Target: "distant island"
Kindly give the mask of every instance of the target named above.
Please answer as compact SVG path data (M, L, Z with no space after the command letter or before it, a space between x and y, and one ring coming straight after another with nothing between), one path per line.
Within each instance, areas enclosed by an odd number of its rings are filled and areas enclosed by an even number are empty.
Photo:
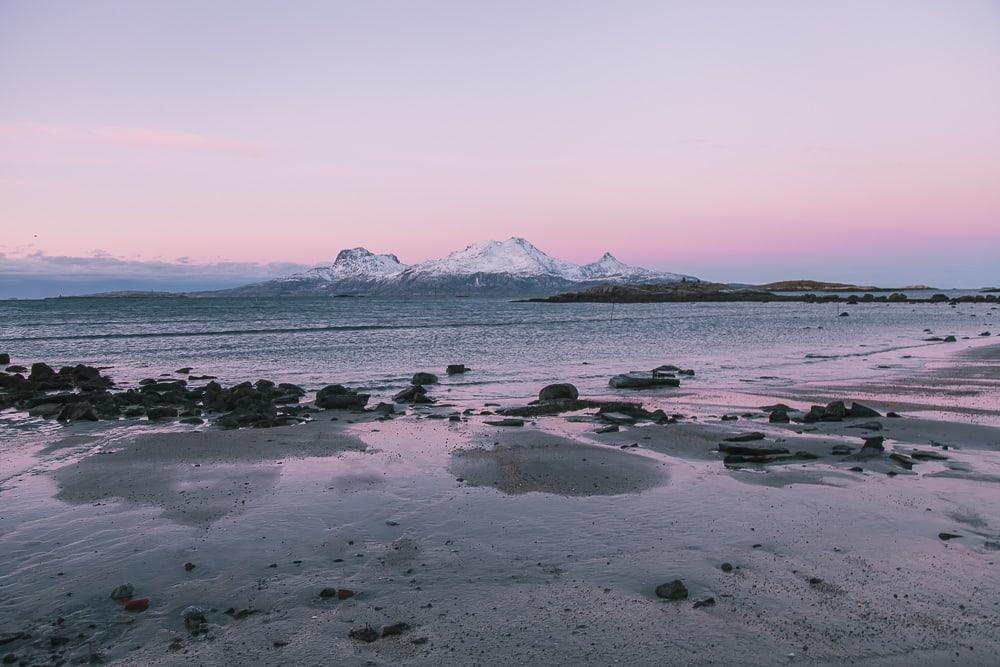
M48 297L48 299L70 299L93 298L120 298L165 299L188 298L188 294L162 291L124 290L126 291L114 291L95 293L85 295Z
M760 290L783 292L793 291L814 292L840 292L847 291L882 292L922 291L936 289L926 285L912 285L893 288L872 286L862 286L846 283L826 282L810 280L788 280L756 285Z
M547 297L524 299L523 302L566 303L622 303L707 302L797 302L816 303L841 302L852 304L867 302L890 303L939 303L994 302L999 298L992 294L967 295L958 297L937 293L928 298L916 299L898 291L877 296L870 292L860 295L821 294L807 293L796 295L782 294L754 287L748 288L717 283L690 283L601 285L580 291L565 293Z

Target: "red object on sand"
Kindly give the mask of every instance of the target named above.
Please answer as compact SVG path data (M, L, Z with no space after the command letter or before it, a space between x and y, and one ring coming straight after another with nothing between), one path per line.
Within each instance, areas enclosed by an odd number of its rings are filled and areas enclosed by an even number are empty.
M341 600L348 599L354 595L353 591L346 589L337 589L337 598Z
M149 598L130 599L124 603L124 609L127 611L133 611L137 612L146 610L149 606L150 601Z

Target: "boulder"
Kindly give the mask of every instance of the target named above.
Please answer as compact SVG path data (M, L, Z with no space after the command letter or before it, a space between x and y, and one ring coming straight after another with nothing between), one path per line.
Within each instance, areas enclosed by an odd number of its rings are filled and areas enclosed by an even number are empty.
M436 384L438 381L438 377L432 373L418 372L413 375L411 379L411 385L421 385Z
M421 385L413 385L399 392L392 398L396 402L423 403L424 404L433 402L435 401L426 395L427 389Z
M573 384L565 383L560 383L547 385L539 392L539 401L545 401L563 399L576 399L580 396L577 389Z
M361 394L338 384L336 385L328 385L317 392L315 403L317 407L325 409L354 409L359 410L364 408L371 396L367 394Z
M765 439L765 434L758 432L746 432L725 439L725 442L730 442L734 443L758 441Z
M53 378L56 376L56 372L48 365L42 362L37 362L32 364L29 377L28 376L29 381L35 382L48 380Z
M790 419L787 410L775 409L770 411L769 418L769 423L789 423Z
M11 363L11 359L9 353L0 353L0 365L7 365Z
M177 408L168 406L154 406L148 408L146 411L147 418L151 421L176 418L178 416L178 412Z
M633 371L626 374L621 374L613 376L609 381L609 386L621 389L643 389L661 387L677 387L681 384L679 380L671 376L662 375L652 372Z
M851 418L872 418L881 417L881 414L877 411L858 402L854 401L851 406L851 408L847 410L846 415Z
M449 375L461 374L467 372L469 369L463 364L449 364L446 369L446 373Z
M88 401L77 401L77 402L65 404L59 413L57 419L64 422L73 421L98 421L99 417L93 405Z
M884 436L875 436L864 439L864 444L858 455L862 457L870 457L881 456L884 452Z

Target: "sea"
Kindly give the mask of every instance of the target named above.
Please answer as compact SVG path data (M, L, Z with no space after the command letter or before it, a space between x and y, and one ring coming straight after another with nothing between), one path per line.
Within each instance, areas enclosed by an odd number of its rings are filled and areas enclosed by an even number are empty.
M731 393L765 394L794 384L863 382L892 372L915 372L945 357L955 346L926 339L953 335L962 342L986 342L983 332L1000 335L1000 312L996 304L793 303L752 303L566 304L517 302L506 298L302 298L71 298L0 301L0 351L9 353L15 365L44 361L55 367L80 363L102 367L123 388L143 380L190 367L192 376L215 376L223 385L260 379L299 384L310 391L335 382L372 393L374 401L390 399L418 371L437 373L442 379L432 394L449 402L522 401L535 397L540 387L553 382L572 382L587 396L615 395L607 386L610 375L669 364L696 371L694 377L683 380L682 392L658 393L661 403L704 404L707 411L725 404ZM469 373L447 377L444 372L448 364L466 364ZM949 292L950 297L975 292Z

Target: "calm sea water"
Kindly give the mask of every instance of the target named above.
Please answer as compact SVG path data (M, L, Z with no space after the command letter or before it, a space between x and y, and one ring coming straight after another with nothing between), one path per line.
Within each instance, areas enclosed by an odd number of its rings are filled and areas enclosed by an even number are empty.
M349 298L343 299L77 299L0 302L0 351L10 352L14 363L45 361L53 365L82 363L108 367L107 372L123 385L188 366L228 383L262 378L299 383L311 389L336 381L387 396L404 384L415 370L442 373L448 363L464 363L474 371L445 380L435 393L456 400L518 399L533 395L541 385L555 381L572 381L588 394L606 393L609 374L670 363L698 371L688 386L735 387L741 383L855 379L870 376L878 364L917 365L929 349L943 346L923 342L930 334L974 337L986 329L999 334L1000 311L992 305L868 304L854 305L788 303L676 304L544 304L468 298L432 299Z

